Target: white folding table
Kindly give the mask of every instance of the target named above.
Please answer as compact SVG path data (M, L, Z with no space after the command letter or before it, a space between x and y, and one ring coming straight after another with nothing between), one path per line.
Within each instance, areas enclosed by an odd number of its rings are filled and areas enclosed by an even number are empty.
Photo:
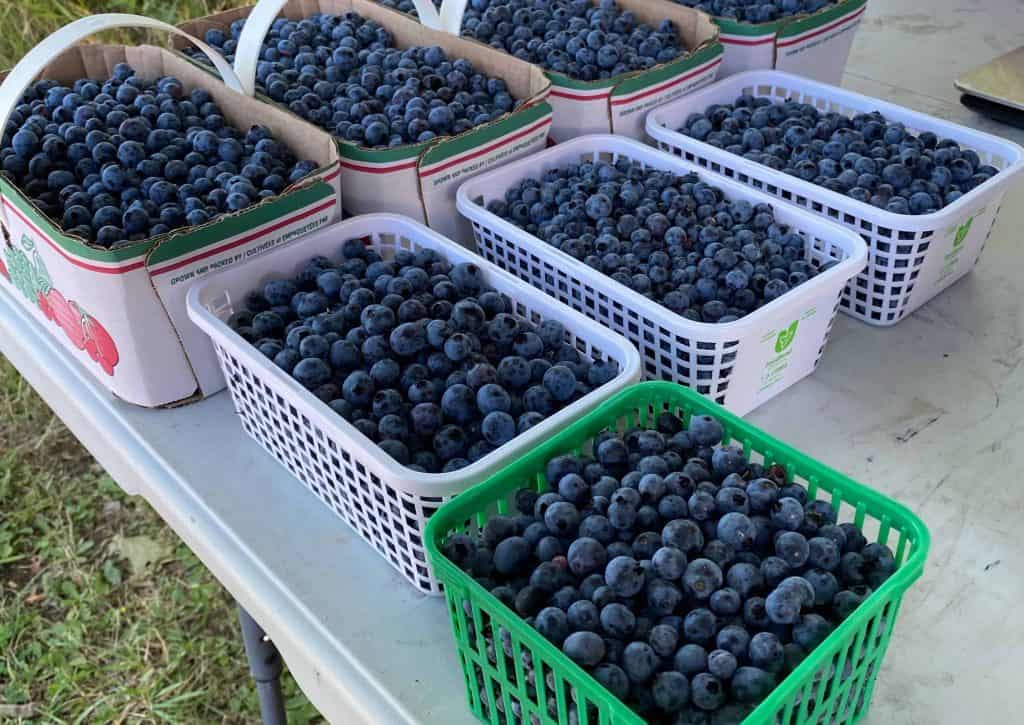
M1024 598L1024 507L1020 473L1024 468L1024 243L1024 187L1009 196L978 270L894 328L875 329L841 316L819 371L749 416L756 425L913 507L931 528L934 544L925 575L907 595L866 723L1015 722L1024 700L1018 673L1024 670L1024 630L1018 613ZM383 560L243 433L226 394L174 410L143 410L113 400L6 292L0 292L0 349L122 487L145 498L269 635L304 692L330 722L348 725L404 723L467 725L471 724L443 601L416 594ZM962 72L1022 42L1024 6L1007 0L935 0L918 13L897 0L870 0L844 82L853 89L1024 141L1024 133L986 121L959 106L951 81Z

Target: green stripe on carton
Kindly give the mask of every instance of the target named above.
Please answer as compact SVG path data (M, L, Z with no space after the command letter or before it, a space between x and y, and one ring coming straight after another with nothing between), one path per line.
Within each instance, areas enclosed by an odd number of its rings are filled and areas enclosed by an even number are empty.
M552 108L546 101L528 107L476 130L472 130L450 140L433 146L423 155L419 166L427 166L484 146L537 121L552 113Z
M289 215L304 207L333 195L335 191L327 182L319 181L307 187L299 189L275 200L261 204L250 210L227 217L191 232L175 236L160 244L148 260L150 267L196 251L206 246L238 236L249 230L262 226Z
M601 90L615 86L618 78L623 76L593 81L586 81L575 79L560 73L544 70L545 74L555 87L567 88L575 90L592 91L596 91Z
M390 163L418 158L424 149L428 146L429 142L392 148L378 149L369 149L358 146L352 142L334 136L341 157L348 160L370 163Z
M613 96L627 95L664 82L706 63L721 55L724 51L721 43L715 42L699 50L695 53L644 73L640 75L631 77L621 82L613 91Z
M138 246L115 250L107 250L94 248L77 239L67 236L27 200L18 189L14 187L5 179L0 179L0 195L6 200L10 202L51 240L70 255L82 259L101 263L116 264L142 257L150 251L155 242L139 242Z
M867 0L847 0L837 5L821 11L813 15L793 20L779 30L779 39L792 37L828 24L862 8L867 4Z
M737 36L757 37L771 35L779 32L783 24L782 21L776 21L759 24L753 24L741 22L733 19L721 17L714 17L713 20L719 27L723 34Z

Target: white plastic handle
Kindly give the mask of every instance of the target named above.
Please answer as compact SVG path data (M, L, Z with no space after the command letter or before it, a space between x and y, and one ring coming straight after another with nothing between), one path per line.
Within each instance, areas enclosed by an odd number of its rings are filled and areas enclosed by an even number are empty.
M261 55L263 42L271 26L288 0L259 0L248 15L237 43L235 54L234 70L246 95L254 95L255 91L257 65Z
M441 29L450 34L458 36L461 35L461 29L464 15L468 0L442 0L440 15L441 21Z
M260 59L263 42L271 26L289 0L260 0L253 8L246 20L237 44L235 55L234 69L246 94L253 95L255 91L257 65ZM421 23L428 28L445 31L453 35L460 35L467 0L443 0L440 13L434 5L433 0L413 0Z
M440 13L432 0L413 0L420 23L429 28L443 31L456 36L460 35L463 18L468 0L442 0Z
M226 85L236 92L245 93L243 86L227 61L209 45L171 25L151 18L130 14L102 14L77 20L63 27L46 38L28 52L15 66L0 86L0 132L4 129L12 111L17 106L25 91L47 65L62 53L93 34L106 30L121 28L144 28L164 31L182 36L202 51L212 62Z
M420 23L427 27L437 30L444 30L442 18L432 0L412 0L417 13Z

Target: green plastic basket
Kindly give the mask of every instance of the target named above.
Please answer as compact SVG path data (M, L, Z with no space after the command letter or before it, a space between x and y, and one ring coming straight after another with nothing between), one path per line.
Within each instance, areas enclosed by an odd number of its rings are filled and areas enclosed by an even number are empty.
M921 576L931 538L924 523L904 506L835 471L755 428L711 401L683 387L664 382L649 382L629 387L518 461L447 503L430 520L426 529L426 546L435 574L442 581L471 709L481 721L494 724L553 725L642 725L643 720L518 616L440 553L441 545L454 532L478 532L492 515L514 511L514 493L525 485L546 490L545 465L550 458L568 452L586 452L599 431L652 422L655 414L667 409L688 420L693 413L717 416L726 430L726 440L741 444L752 461L782 464L791 480L807 485L810 498L828 499L839 512L839 521L853 521L869 539L891 546L899 569L822 643L744 720L743 725L855 724L866 713L904 592ZM529 677L524 661L533 663L533 677ZM570 703L576 703L575 716L570 718Z

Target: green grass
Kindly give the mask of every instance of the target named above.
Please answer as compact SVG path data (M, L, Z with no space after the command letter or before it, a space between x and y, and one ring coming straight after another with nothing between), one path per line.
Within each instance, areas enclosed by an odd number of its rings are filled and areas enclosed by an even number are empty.
M142 499L125 496L4 358L0 357L0 721L43 723L244 723L258 722L258 706L240 640L234 603L211 575ZM175 22L213 12L229 4L216 0L167 1L127 0L50 2L46 0L0 0L0 69L11 67L26 51L54 29L78 17L101 12L132 12ZM291 723L323 721L287 674L283 681Z
M135 722L200 723L240 723L258 720L258 707L238 633L233 600L142 499L125 496L9 364L0 359L0 560L0 722L13 715L15 721L106 723ZM291 722L302 723L320 719L289 677L284 680Z

